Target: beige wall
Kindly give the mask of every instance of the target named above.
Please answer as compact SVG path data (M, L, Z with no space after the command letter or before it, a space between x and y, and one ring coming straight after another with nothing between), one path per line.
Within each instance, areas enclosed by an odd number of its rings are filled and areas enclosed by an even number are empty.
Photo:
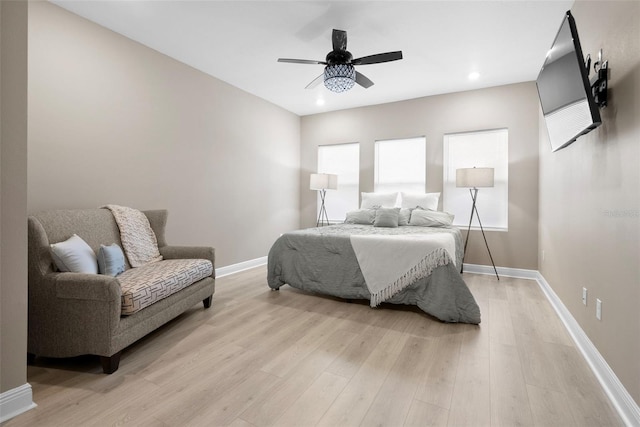
M488 232L488 237L497 266L539 269L638 403L640 398L640 313L635 304L640 300L640 227L637 213L640 209L640 128L637 104L640 98L639 43L640 2L578 2L573 8L586 54L603 48L611 67L611 104L603 113L604 125L559 153L550 153L533 82L302 117L294 115L48 3L29 4L29 133L28 202L26 198L25 119L14 106L27 104L24 98L26 48L20 38L26 30L26 7L0 3L2 31L1 224L1 392L25 383L24 354L26 346L26 267L24 213L53 208L81 208L116 203L142 208L169 208L168 238L174 244L206 244L218 247L218 267L263 256L279 232L315 224L316 193L308 190L309 174L316 169L317 145L350 142L361 142L361 191L373 190L373 146L374 140L427 135L427 191L442 191L442 138L445 133L507 127L509 131L509 232ZM468 263L489 263L479 233L473 232ZM594 298L604 301L602 322L595 320ZM588 307L579 303L582 285L590 289ZM538 146L540 150L540 195L538 200ZM9 113L19 116L7 127ZM17 75L8 73L8 57ZM546 253L538 265L538 248ZM18 38L6 39L9 32ZM11 112L4 106L11 101Z
M540 118L540 220L539 247L545 254L540 260L539 270L578 322L637 403L640 403L640 276L640 63L640 2L602 2L578 1L572 9L585 55L590 53L593 59L601 48L610 66L610 103L602 112L603 125L563 150L551 153L544 122ZM596 297L603 301L602 321L598 321L595 316ZM587 307L581 302L582 286L589 290Z
M60 208L91 208L110 203L125 205L141 209L167 208L170 213L167 230L168 241L173 244L211 245L217 248L217 268L265 256L274 240L283 232L299 227L298 193L300 121L298 116L75 15L47 2L38 2L30 4L29 23L29 137L28 212Z
M0 1L0 196L0 380L0 394L26 384L27 302L27 233L26 229L27 189L27 51L27 2Z
M367 192L374 191L374 141L380 139L400 138L425 135L427 142L427 192L441 192L443 183L443 135L449 133L501 128L509 128L509 232L487 232L487 239L497 266L532 269L537 269L538 161L538 130L537 125L538 101L535 83L524 83L486 89L434 96L399 102L302 117L301 181L300 194L302 227L315 226L316 212L316 192L308 190L309 174L317 170L317 145L360 142L360 191ZM472 231L466 263L491 264L480 232Z

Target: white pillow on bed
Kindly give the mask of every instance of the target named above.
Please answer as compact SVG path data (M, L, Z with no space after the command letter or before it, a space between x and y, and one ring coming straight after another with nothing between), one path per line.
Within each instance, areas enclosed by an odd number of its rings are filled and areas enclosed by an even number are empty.
M398 196L398 192L390 193L368 193L362 192L361 195L362 196L361 209L373 209L382 207L383 208L391 208L395 207Z
M409 193L401 192L401 208L414 208L418 207L422 209L428 210L432 210L437 211L439 201L440 193Z
M409 225L416 226L438 227L451 226L455 215L446 212L431 210L416 209L412 211Z

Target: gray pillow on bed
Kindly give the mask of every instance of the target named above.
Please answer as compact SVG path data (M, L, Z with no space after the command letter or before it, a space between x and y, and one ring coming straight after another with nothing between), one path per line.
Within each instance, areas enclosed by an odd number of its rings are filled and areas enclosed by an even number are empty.
M393 228L398 227L399 222L399 218L400 208L380 208L375 211L374 227L389 227Z
M350 224L360 224L371 225L374 223L376 212L374 209L358 209L360 210L351 211L346 213L345 223Z
M398 225L401 226L407 226L409 225L411 213L413 209L411 208L401 208L399 214Z
M440 227L447 226L451 226L455 215L446 212L429 210L416 209L412 211L409 225L416 226Z

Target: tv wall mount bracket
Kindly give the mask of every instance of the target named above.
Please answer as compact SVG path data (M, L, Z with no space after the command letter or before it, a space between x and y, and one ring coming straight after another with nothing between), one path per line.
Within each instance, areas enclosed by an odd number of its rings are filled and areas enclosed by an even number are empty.
M593 65L593 69L595 73L594 78L590 80L591 90L595 102L599 108L603 108L607 106L608 72L608 60L602 61L602 49L600 49L598 53L598 60ZM587 55L585 66L587 73L588 77L590 73L591 58L590 55Z

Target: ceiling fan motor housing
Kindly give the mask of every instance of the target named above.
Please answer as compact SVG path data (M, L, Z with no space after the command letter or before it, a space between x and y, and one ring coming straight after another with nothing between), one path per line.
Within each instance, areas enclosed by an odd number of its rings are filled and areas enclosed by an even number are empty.
M333 50L327 54L326 59L327 64L331 65L336 64L346 64L351 63L353 58L352 54L348 51L344 50Z

